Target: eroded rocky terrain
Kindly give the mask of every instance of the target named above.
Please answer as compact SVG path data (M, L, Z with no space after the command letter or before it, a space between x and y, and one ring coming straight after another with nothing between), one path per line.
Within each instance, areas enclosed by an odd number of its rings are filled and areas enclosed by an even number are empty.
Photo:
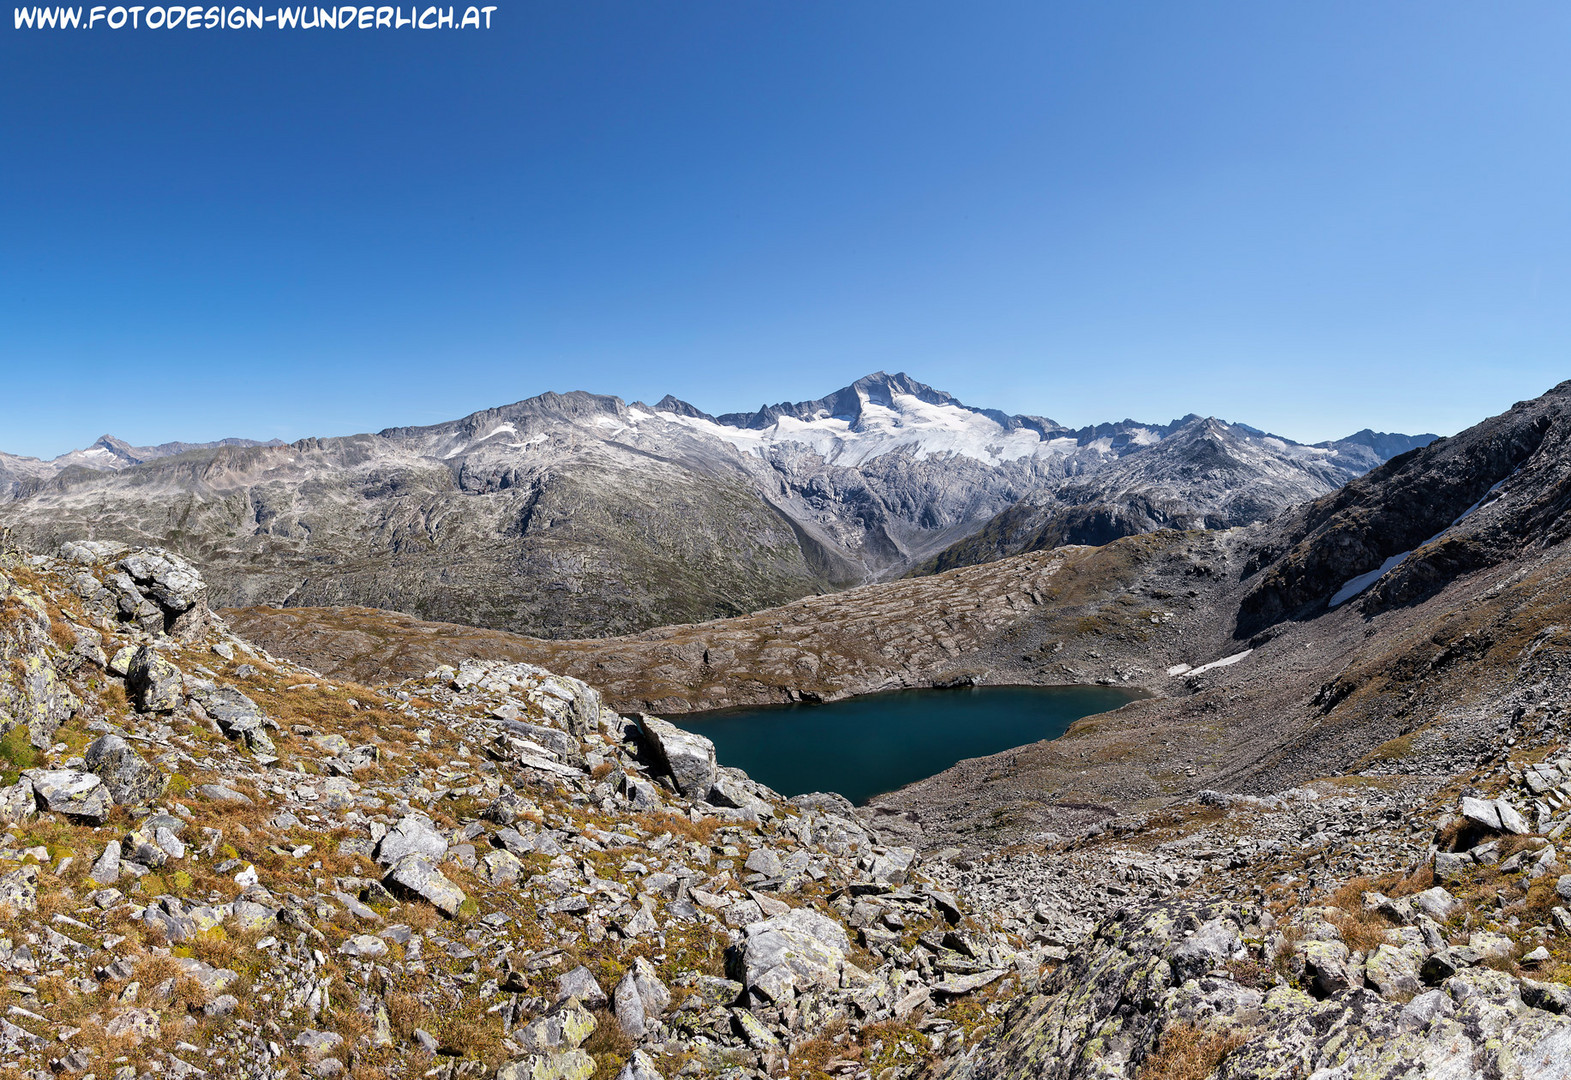
M785 800L714 760L712 746L653 717L622 717L589 685L529 664L472 660L378 688L330 679L250 645L210 614L196 570L164 552L73 544L55 558L7 556L0 570L7 689L0 843L0 1040L17 1075L585 1077L1015 1077L1564 1076L1571 1063L1571 868L1560 852L1571 826L1571 759L1560 678L1534 672L1518 696L1539 703L1531 722L1493 724L1481 738L1482 764L1451 776L1444 753L1386 754L1362 769L1265 796L1213 792L1001 847L924 849L904 843L893 816L822 794Z
M20 1075L462 1076L648 1080L678 1076L905 1078L1523 1078L1571 1075L1571 617L1564 541L1571 504L1571 383L1259 527L1133 536L1099 548L1061 548L796 602L761 614L590 642L494 637L356 612L251 611L220 619L198 568L166 551L70 541L52 553L0 555L0 814L10 823L0 842L0 1039ZM650 715L745 700L778 700L956 680L1122 682L1154 696L1077 724L1065 738L966 763L859 809L830 794L784 799L715 759L712 745Z

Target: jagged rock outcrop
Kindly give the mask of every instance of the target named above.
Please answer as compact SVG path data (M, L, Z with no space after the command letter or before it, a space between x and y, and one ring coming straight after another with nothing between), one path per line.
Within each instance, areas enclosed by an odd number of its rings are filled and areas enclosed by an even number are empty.
M913 573L933 573L1022 553L1075 544L1103 545L1123 537L1165 529L1221 529L1266 522L1318 493L1330 492L1391 457L1431 442L1435 436L1390 435L1365 431L1344 440L1308 446L1294 444L1243 425L1229 425L1213 418L1189 417L1157 444L1017 502L985 524L979 531L921 564Z

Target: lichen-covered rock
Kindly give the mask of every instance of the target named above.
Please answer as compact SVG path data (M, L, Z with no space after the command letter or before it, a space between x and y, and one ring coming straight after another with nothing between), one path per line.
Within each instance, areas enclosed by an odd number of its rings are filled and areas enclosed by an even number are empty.
M6 906L19 911L33 912L37 908L38 871L36 866L28 866L0 875L0 906Z
M19 823L33 816L37 811L36 796L30 781L23 777L14 784L0 788L0 823Z
M116 803L131 807L143 806L157 798L163 790L167 778L143 758L119 735L107 734L90 744L84 756L86 767L100 778Z
M544 1015L520 1028L515 1035L515 1041L526 1051L537 1053L578 1048L598 1026L595 1018L574 996L559 1003Z
M4 601L4 617L0 619L0 670L6 673L0 680L0 736L19 726L26 728L30 744L43 750L52 744L55 731L76 712L80 704L59 675L50 656L55 647L50 637L51 620L48 608L37 594L16 584L0 572L0 601Z
M1210 919L1173 951L1171 959L1175 980L1179 983L1208 974L1215 969L1223 968L1228 962L1246 959L1247 952L1238 932L1238 925L1229 918Z
M128 1045L136 1046L145 1041L156 1041L160 1037L161 1027L158 1013L148 1009L131 1008L123 1010L111 1018L105 1026L105 1034L111 1038L125 1040Z
M741 950L741 980L748 990L776 1003L789 1002L796 993L816 988L837 986L850 944L845 929L837 922L809 909L800 908L745 926L745 942Z
M1365 963L1365 983L1387 1000L1407 1000L1423 989L1419 976L1419 964L1406 952L1389 944L1383 944L1369 955Z
M127 682L137 708L143 712L156 713L172 712L179 707L183 698L183 676L175 665L150 646L142 646L133 656L128 667Z
M1510 975L1476 968L1448 979L1444 991L1431 991L1404 1002L1386 1000L1357 986L1321 1001L1291 986L1279 985L1263 994L1218 974L1177 984L1173 960L1186 941L1184 934L1221 917L1245 926L1252 917L1246 907L1171 905L1106 922L1042 987L1042 992L1022 1000L995 1031L932 1072L943 1080L1114 1080L1138 1080L1166 1032L1199 1029L1202 1035L1233 1041L1214 1074L1232 1080L1277 1080L1312 1076L1319 1080L1456 1080L1466 1077L1505 1075L1534 1080L1571 1075L1571 1019L1525 1006ZM1315 940L1303 945L1321 947L1326 965L1347 951L1341 941Z
M502 1065L496 1073L496 1080L588 1080L595 1073L596 1061L592 1056L578 1048L539 1055Z
M97 775L70 769L30 769L23 774L31 783L38 801L48 810L100 824L105 820L112 805L111 794Z

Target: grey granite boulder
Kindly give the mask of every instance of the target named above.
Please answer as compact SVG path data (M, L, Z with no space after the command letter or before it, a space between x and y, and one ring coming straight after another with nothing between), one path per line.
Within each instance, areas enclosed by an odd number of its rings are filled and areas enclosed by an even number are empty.
M789 1001L796 992L837 986L850 944L844 928L832 919L809 909L799 908L745 927L745 941L741 950L741 980L748 991L777 1003Z
M183 678L179 669L150 646L142 646L133 656L128 667L127 683L137 708L144 712L159 713L172 712L180 705L183 695Z
M391 866L410 854L419 854L434 862L440 862L447 852L448 842L436 828L431 818L423 813L413 811L399 820L387 833L377 845L375 857L376 861L385 866Z
M392 865L385 879L387 883L426 901L449 917L455 915L467 898L465 893L439 871L431 860L422 854L415 853L404 856Z
M659 978L652 964L642 956L634 959L634 964L618 985L613 996L614 1011L618 1025L624 1033L635 1040L643 1037L658 1021L671 1001L670 992Z
M640 715L639 722L650 747L662 768L669 774L681 794L692 799L704 799L712 789L716 774L715 750L712 741L685 731L668 722L652 716Z
M31 783L38 801L48 810L99 824L105 820L112 805L111 794L97 775L70 769L30 769L23 774Z
M143 806L157 798L162 792L165 785L165 777L144 759L120 735L106 734L87 747L84 757L87 768L99 777L111 794L116 803L132 807Z
M1180 984L1192 978L1199 978L1225 966L1229 961L1244 960L1248 955L1234 922L1226 917L1207 921L1191 936L1183 940L1172 953L1170 960L1175 981Z

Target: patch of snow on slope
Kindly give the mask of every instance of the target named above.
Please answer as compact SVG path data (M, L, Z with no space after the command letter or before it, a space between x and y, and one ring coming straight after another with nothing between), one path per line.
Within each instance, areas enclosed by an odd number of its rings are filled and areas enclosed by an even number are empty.
M1337 607L1366 589L1381 577L1401 564L1416 548L1389 557L1376 569L1350 579L1328 600L1328 609ZM1509 475L1493 485L1483 496L1454 520L1449 526L1425 540L1419 547L1437 541L1487 503L1515 473Z
M1344 584L1331 598L1328 603L1328 608L1334 608L1358 595L1385 574L1399 565L1413 552L1409 550L1393 555L1387 559L1376 569L1354 577Z
M1184 675L1198 675L1214 669L1231 666L1243 660L1252 653L1254 649L1248 649L1191 669L1184 665L1176 665L1167 669L1167 673L1171 676Z
M831 464L854 467L900 448L909 448L919 461L935 454L964 456L995 465L1034 456L1046 456L1073 452L1076 447L1073 439L1056 439L1044 442L1035 431L1025 428L1011 430L983 415L958 406L928 403L913 395L894 394L891 406L874 403L863 397L857 421L821 413L810 421L784 415L768 428L758 430L728 427L709 420L664 411L660 417L725 441L744 452L764 456L771 447L787 444L809 447Z

